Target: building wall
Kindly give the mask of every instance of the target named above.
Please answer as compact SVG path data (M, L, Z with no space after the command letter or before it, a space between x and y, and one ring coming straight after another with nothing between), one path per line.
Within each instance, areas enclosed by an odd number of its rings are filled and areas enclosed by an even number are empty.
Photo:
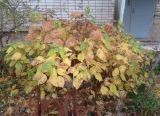
M91 14L95 17L97 23L102 23L111 22L113 20L114 16L114 10L115 0L38 0L40 1L34 0L25 0L23 1L27 1L33 9L36 5L37 8L41 10L42 9L48 9L55 10L55 17L59 18L68 19L69 17L70 12L75 11L82 11L84 12L86 6L89 5L91 10Z
M150 39L152 41L160 42L160 0L155 0L155 9L154 20L152 29Z
M89 5L91 10L91 14L94 18L97 24L101 24L113 22L114 18L114 12L115 4L115 0L22 0L24 3L29 5L32 9L37 10L44 13L44 12L46 13L49 11L53 11L55 15L54 14L54 18L66 19L70 19L70 18L69 14L74 11L80 11L84 12L87 5ZM12 25L12 22L9 22L7 19L6 22L5 26L6 26L5 30L6 30L10 29L8 27ZM21 30L25 29L26 30L29 25L29 23L25 23L21 28ZM19 5L19 9L21 12L25 12L25 8L20 6ZM25 20L28 21L28 19Z
M160 23L160 0L156 0L155 5L155 16L154 23L157 23L155 24Z

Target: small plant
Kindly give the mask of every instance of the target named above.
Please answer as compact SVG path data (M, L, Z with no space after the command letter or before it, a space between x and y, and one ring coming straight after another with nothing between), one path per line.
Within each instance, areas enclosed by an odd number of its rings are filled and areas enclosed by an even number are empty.
M137 94L131 93L128 95L129 99L131 99L131 102L126 103L128 104L128 110L130 110L132 112L139 112L139 114L145 115L147 116L152 115L156 115L158 110L159 110L160 106L160 100L154 91L152 90L147 89L144 85L140 86Z
M65 87L65 82L67 81L72 84L76 89L80 89L82 82L88 82L94 77L101 85L100 93L104 95L115 96L119 96L121 91L132 91L136 88L136 84L144 82L145 78L143 73L148 73L146 72L140 72L143 61L148 57L144 57L144 53L136 44L132 39L125 39L121 33L117 34L114 36L109 36L103 29L102 33L99 29L90 32L89 38L81 38L83 40L78 40L80 38L70 39L73 41L69 41L71 36L73 36L71 32L75 29L69 30L66 28L72 27L72 23L69 27L65 26L62 27L63 22L59 23L61 21L50 21L52 25L44 26L50 22L46 22L42 28L38 27L31 27L31 31L29 31L29 37L31 36L32 41L27 43L15 43L9 46L8 50L6 52L5 62L11 67L11 71L15 72L17 77L22 76L27 76L28 73L32 72L33 74L31 79L37 80L38 84L42 84L49 83L55 87ZM46 28L50 28L49 32L45 32ZM61 24L61 28L56 28L59 27L59 24ZM145 60L146 63L149 63L148 60ZM72 43L74 45L68 45Z
M120 98L122 92L137 92L137 86L142 84L146 82L147 78L147 73L143 67L150 64L150 59L148 53L139 47L134 39L127 35L122 32L118 32L117 30L110 26L108 27L107 25L100 27L87 21L82 23L78 26L76 21L71 22L67 21L48 20L48 21L43 22L43 26L31 26L28 33L27 38L30 41L23 42L19 42L11 44L7 47L5 58L4 60L8 67L10 75L14 75L17 80L19 84L23 86L26 93L28 94L34 90L36 86L40 87L41 97L43 100L47 96L55 95L58 96L62 96L70 91L80 91L85 90L87 94L92 93L92 97L96 99L97 94L99 96L97 99L103 98L103 96L115 98ZM18 93L16 87L15 89L16 93Z

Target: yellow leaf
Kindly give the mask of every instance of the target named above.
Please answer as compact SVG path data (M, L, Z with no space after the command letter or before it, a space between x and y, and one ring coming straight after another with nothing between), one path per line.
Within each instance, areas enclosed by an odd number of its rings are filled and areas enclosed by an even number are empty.
M150 75L146 72L144 74L145 79L146 78Z
M46 61L54 61L56 59L56 55L57 54L53 55L46 59Z
M111 92L115 95L119 97L119 92L118 94L117 88L114 84L110 84L110 86L109 87Z
M84 53L81 53L78 55L78 59L80 62L84 62L82 61L86 58L85 57Z
M45 91L42 89L41 88L40 95L41 100L45 99Z
M126 78L124 74L121 74L120 76L123 81L126 81Z
M125 86L125 89L127 91L132 91L132 89L129 85L128 83L123 85Z
M47 81L47 77L44 73L41 78L38 80L38 84L41 85L39 84L43 84Z
M90 72L91 74L95 74L97 71L95 66L94 66L90 68Z
M105 51L104 53L101 49L100 49L98 49L96 53L96 54L100 60L101 59L102 61L106 61Z
M72 50L66 47L64 47L64 50L67 52L72 52Z
M102 68L103 66L101 66L101 64L99 62L93 61L91 62L91 64L96 65L90 68L91 73L94 74L94 70L95 72L102 72ZM96 71L95 71L96 70Z
M6 52L7 54L11 53L14 49L13 47L9 47Z
M137 58L139 62L143 62L143 58L141 56L137 56Z
M91 75L89 71L88 70L84 72L87 78L90 79L91 79Z
M83 71L79 73L76 78L81 78L81 79L86 81L90 78L88 74L87 73L89 72Z
M69 57L73 55L74 54L70 53L68 53L64 56Z
M67 82L71 82L72 80L72 78L68 75L67 75L63 76L63 77L66 83Z
M115 77L119 75L119 70L120 69L116 68L112 71L112 76Z
M109 78L105 78L104 80L104 84L105 86L109 86L110 85Z
M75 69L75 67L69 67L66 74L73 74L73 72Z
M77 76L79 73L79 69L74 69L73 72L73 77Z
M104 95L108 95L109 91L109 89L107 87L103 86L102 86L100 90L101 94Z
M60 76L56 77L57 76L51 76L48 81L49 84L50 82L53 86L58 87L62 87L63 89L65 82L64 78Z
M71 66L71 60L67 58L66 58L62 61L69 66Z
M89 50L87 51L86 52L86 60L89 61L94 59L94 55L93 50Z
M79 78L81 77L77 77L73 79L73 85L76 89L80 89L79 88L83 82L83 79Z
M134 88L135 86L135 84L133 83L128 83L131 88Z
M118 54L116 56L117 61L118 60L123 60L124 57L122 55Z
M42 57L44 56L39 56L35 58L37 60L41 62L41 63L45 61L46 60Z
M120 73L124 73L126 71L127 67L125 65L121 65L119 68Z
M31 63L32 66L35 66L44 62L45 61L43 57L41 56L39 56L35 58Z
M103 79L100 73L95 73L94 75L95 77L98 81L102 81Z
M24 48L26 46L22 43L19 43L18 47L20 48Z
M127 64L128 64L128 58L126 57L124 57L123 62Z
M118 78L119 79L114 79L113 83L116 85L120 85L121 84L121 80Z
M13 60L17 60L21 59L22 55L20 52L17 52L15 53L11 56L12 61Z
M6 116L12 116L14 112L14 107L8 107L5 113Z
M37 80L38 81L43 75L43 73L38 72L34 75L33 80Z
M58 75L63 76L65 75L66 71L64 68L58 68L57 71Z
M129 47L129 44L123 42L123 44L122 42L120 48L125 51L128 51Z
M24 90L26 94L29 94L34 88L37 84L37 82L35 81L27 81L29 82L25 82L24 86Z

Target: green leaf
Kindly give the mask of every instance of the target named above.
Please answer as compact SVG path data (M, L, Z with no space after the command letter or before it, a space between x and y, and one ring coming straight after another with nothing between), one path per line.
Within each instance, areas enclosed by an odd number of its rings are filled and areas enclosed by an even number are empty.
M13 89L15 90L11 90L11 96L14 97L18 95L19 91L18 89Z
M41 43L40 42L36 42L34 45L35 50L36 49L40 49L41 47Z
M89 46L89 44L84 42L81 42L80 47L81 52L82 51L86 50Z
M104 35L104 41L103 41L105 45L106 48L110 50L111 49L110 38L108 34L106 32Z
M109 87L111 92L115 95L119 97L119 94L117 88L114 84L110 84L110 86Z
M34 50L32 49L30 50L28 55L31 56L34 54Z
M37 11L33 11L30 15L29 19L30 19L31 22L40 22L42 18L42 14L41 13Z
M61 21L57 20L55 20L54 23L55 28L62 28L62 26Z
M34 67L33 69L29 69L27 72L27 73L29 80L32 80L34 75L36 71L36 69Z
M32 92L32 91L37 84L37 82L35 81L29 81L25 84L24 89L25 93L28 94L31 92Z
M24 88L25 93L28 94L33 90L33 87L32 86L28 86Z
M63 49L60 49L60 54L61 58L63 58L64 60L65 56L65 52L66 54L65 49L61 48Z
M119 20L118 23L118 30L123 31L124 31L124 29L123 22Z
M50 56L56 55L56 53L54 49L50 49L52 50L48 50L50 51L48 52L47 57L52 57Z
M20 76L22 71L22 66L18 61L15 65L16 71L15 69L16 75L16 76Z
M90 16L90 11L91 13L90 6L88 4L85 8L85 14L87 17Z
M14 49L13 47L9 47L6 52L7 54L11 53Z
M23 48L21 49L25 48L25 45L23 43L19 43L18 48Z
M17 62L15 65L16 69L18 69L22 68L22 67L21 63Z
M96 19L94 18L93 18L89 20L92 24L95 24L96 23Z
M106 33L104 27L105 26L101 26L100 29L102 33Z
M53 62L49 61L44 63L43 62L41 69L42 74L43 73L48 72L51 76L53 68L54 64Z

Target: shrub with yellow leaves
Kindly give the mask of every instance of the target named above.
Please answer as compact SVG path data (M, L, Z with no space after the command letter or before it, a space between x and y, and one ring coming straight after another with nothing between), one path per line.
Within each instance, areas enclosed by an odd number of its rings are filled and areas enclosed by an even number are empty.
M75 89L80 90L88 87L92 90L97 94L101 95L108 96L120 97L122 92L136 92L136 87L147 80L147 73L144 67L150 64L150 60L148 52L140 48L136 41L130 36L123 32L119 32L112 25L107 25L99 27L87 21L82 23L78 21L68 21L50 20L43 23L42 27L34 28L36 27L31 26L28 36L29 41L23 42L14 43L8 46L8 50L6 52L5 61L9 66L12 73L15 73L17 78L22 80L26 79L26 83L36 81L37 83L32 84L28 84L25 86L31 85L33 86L40 85L47 91L52 92L60 90L67 91L65 90ZM29 90L25 87L26 92L32 91L31 87L28 86ZM55 88L59 88L58 90Z

